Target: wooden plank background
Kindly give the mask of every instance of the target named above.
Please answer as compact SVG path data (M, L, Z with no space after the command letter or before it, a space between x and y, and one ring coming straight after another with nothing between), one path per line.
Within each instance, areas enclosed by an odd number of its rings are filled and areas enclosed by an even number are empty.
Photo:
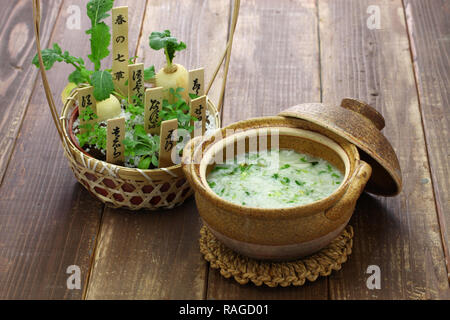
M412 57L414 64L414 69L419 97L419 102L425 134L425 138L430 165L431 180L433 187L443 243L445 250L448 276L450 280L450 256L449 252L450 238L450 216L449 212L450 202L450 168L449 155L450 143L449 135L450 131L449 127L450 83L450 48L449 44L450 38L450 2L442 0L432 0L430 5L418 0L406 0L405 5L405 13L410 40Z
M30 4L25 1L20 1L10 2L2 0L2 6L5 9L0 12L0 16L5 25L0 33L1 49L1 54L2 58L0 62L1 75L0 104L2 107L2 111L0 115L0 151L0 182L2 181L18 134L33 90L35 87L36 77L38 73L36 68L29 63L36 52L34 42L34 32L32 20L32 9ZM55 1L52 6L43 8L42 17L42 40L43 46L47 45L50 35L54 32L56 18L59 15L62 1Z
M0 126L0 298L75 299L346 299L423 299L450 298L449 279L449 187L448 134L450 73L449 4L443 0L366 0L362 1L340 0L243 0L234 43L223 115L224 125L250 117L273 115L296 103L321 101L338 104L343 97L355 97L366 101L383 113L386 119L385 134L397 152L403 172L404 191L392 199L363 194L351 222L355 230L354 251L341 271L298 288L262 288L251 285L241 286L232 280L223 278L202 259L198 245L198 232L201 225L193 200L172 211L141 213L105 208L77 183L64 158L53 126L37 71L29 62L35 53L33 39L31 2L23 0L13 2L1 0L4 8L0 13L5 25L0 34L2 57L0 64L2 84ZM154 1L150 0L131 1L119 0L116 5L130 5L131 54L137 53L141 61L161 67L164 56L149 49L148 36L152 31L168 29L188 44L188 50L177 55L176 61L191 69L204 65L209 79L228 40L233 0ZM84 31L88 25L83 0L55 0L43 3L42 46L57 42L74 55L85 56L89 43ZM48 73L56 102L65 84L70 67L60 64ZM71 265L80 265L83 280L81 290L68 290L66 268ZM366 283L368 265L381 266L382 290L367 290ZM83 16L81 30L69 30L66 25L69 5L79 5ZM368 6L377 6L380 11L380 30L367 28ZM213 101L219 101L221 73L210 95Z
M338 277L330 277L331 298L423 299L438 298L448 291L448 284L438 222L430 178L426 149L420 114L403 8L401 1L378 1L381 20L381 30L371 30L367 28L365 11L374 1L328 1L319 1L323 101L336 103L344 96L356 97L368 102L382 113L386 120L386 127L383 131L395 149L401 165L404 183L403 192L397 197L387 198L365 195L361 198L351 223L355 228L356 237L353 256ZM367 267L372 264L380 266L382 277L382 290L368 290L365 284Z

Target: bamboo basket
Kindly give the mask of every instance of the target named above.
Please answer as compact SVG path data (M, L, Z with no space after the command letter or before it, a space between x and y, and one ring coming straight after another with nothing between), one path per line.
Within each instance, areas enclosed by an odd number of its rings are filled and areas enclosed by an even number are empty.
M144 170L119 166L95 159L81 151L74 143L70 137L68 124L68 120L75 106L72 98L68 99L64 105L59 117L42 60L40 40L40 0L33 0L34 25L41 75L48 104L52 117L63 147L64 153L77 180L95 197L109 206L126 208L132 210L144 209L148 210L171 209L183 203L193 192L186 178L180 165L176 165L166 168ZM240 7L240 0L235 0L230 36L228 43L210 82L206 91L207 95L224 61L225 61L224 78L221 88L220 99L217 107L208 99L208 108L211 114L215 115L216 127L220 128L220 115L222 107L228 72L234 34Z

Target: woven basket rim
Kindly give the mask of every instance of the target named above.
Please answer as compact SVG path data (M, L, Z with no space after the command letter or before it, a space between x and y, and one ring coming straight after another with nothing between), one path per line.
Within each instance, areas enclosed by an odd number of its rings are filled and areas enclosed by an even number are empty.
M177 164L166 168L146 169L130 168L118 165L115 165L95 158L90 155L84 154L73 142L68 132L68 121L70 116L68 114L69 110L71 110L70 106L73 101L76 90L74 90L64 104L60 116L60 122L63 129L63 137L66 142L73 157L81 163L87 163L88 168L92 166L94 171L101 173L106 167L113 171L118 176L125 179L134 179L138 178L142 179L142 176L152 176L153 179L163 179L168 176L177 177L184 177L184 175L181 164ZM221 122L220 115L214 103L207 96L207 107L214 115L216 122L216 127L221 128Z

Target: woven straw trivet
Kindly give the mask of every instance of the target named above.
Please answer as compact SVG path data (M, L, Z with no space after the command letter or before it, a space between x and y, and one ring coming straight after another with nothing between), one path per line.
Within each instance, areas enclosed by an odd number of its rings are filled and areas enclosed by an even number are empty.
M204 257L210 264L212 268L219 269L222 276L226 278L234 277L237 282L242 285L246 284L250 281L259 286L264 284L270 287L275 287L279 285L283 287L304 285L306 280L314 281L320 276L329 276L333 270L340 270L343 263L347 262L347 256L351 254L353 242L352 238L354 234L352 226L347 226L338 237L327 246L317 253L299 260L286 262L271 262L255 260L241 255L228 248L224 245L210 232L206 226L203 226L200 232L200 250Z

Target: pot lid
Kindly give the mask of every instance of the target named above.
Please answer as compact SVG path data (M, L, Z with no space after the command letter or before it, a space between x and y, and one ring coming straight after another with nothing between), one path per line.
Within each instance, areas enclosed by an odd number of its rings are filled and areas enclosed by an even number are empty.
M357 146L361 159L371 165L372 169L372 175L366 186L366 191L374 194L386 196L395 196L401 191L402 183L400 166L396 154L388 140L380 131L385 125L385 121L382 115L373 108L364 102L347 98L342 100L341 107L319 103L310 103L297 105L281 112L279 116L298 118L304 120L314 123L331 131Z

